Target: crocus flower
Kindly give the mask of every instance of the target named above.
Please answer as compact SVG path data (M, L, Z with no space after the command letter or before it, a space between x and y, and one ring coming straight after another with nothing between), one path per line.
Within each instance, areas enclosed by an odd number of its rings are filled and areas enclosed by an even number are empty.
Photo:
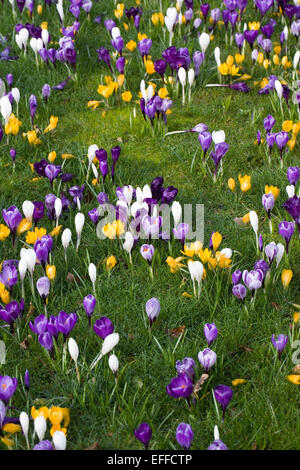
M29 104L31 120L32 127L33 129L33 124L35 113L36 115L37 105L37 99L35 95L31 95L29 98Z
M215 386L214 393L215 399L220 403L223 413L223 420L224 422L225 412L227 407L232 398L233 394L233 393L232 389L228 386L222 384L216 387Z
M110 319L106 317L100 317L102 318L96 320L94 325L93 328L96 334L102 338L103 339L105 339L108 335L112 334L114 330L114 326Z
M249 272L246 270L243 271L243 276L242 274L243 281L248 288L252 291L252 293L257 289L261 287L264 276L263 272L259 269L255 270L253 270Z
M181 361L177 360L176 363L176 370L178 374L185 374L189 375L192 380L193 380L195 373L194 368L196 365L195 361L191 358L190 357L186 357Z
M51 334L47 331L46 332L39 335L38 338L39 342L43 347L51 352L53 349L53 338Z
M46 451L53 450L55 450L54 449L50 441L48 440L43 440L34 446L33 450L41 451L46 450Z
M13 301L9 303L3 308L2 309L0 305L0 319L10 325L11 329L11 332L13 332L13 325L16 320L19 316L20 312L20 306L18 302L17 301Z
M246 287L242 284L237 284L233 286L232 291L233 295L238 299L242 301L245 299L247 292L247 291Z
M288 179L290 184L295 186L297 183L299 179L299 167L289 167L287 171L287 177Z
M239 270L237 270L232 273L232 281L233 285L235 285L239 283L242 277L242 272Z
M45 276L40 278L37 281L36 286L40 296L41 296L44 302L45 303L46 303L46 299L48 295L50 288L50 280L48 279L49 278Z
M299 197L295 195L291 197L283 204L284 209L289 213L294 220L298 227L299 234L300 232L300 197Z
M208 348L207 348L198 353L198 359L202 366L206 372L213 366L217 359L217 357L216 353Z
M182 247L183 251L186 237L189 231L189 225L185 223L181 223L175 228L173 228L173 234L175 238L180 240Z
M285 239L286 245L286 252L288 253L289 244L291 239L294 232L294 224L293 222L283 221L279 223L278 230L279 234Z
M204 334L208 344L209 347L215 339L216 341L218 334L218 330L215 324L216 323L210 323L212 324L206 323L204 326Z
M287 335L279 334L276 340L274 335L274 333L271 338L272 343L274 347L278 352L278 357L280 361L281 357L283 351L286 346L288 341L288 337Z
M171 397L176 398L181 398L179 397L187 398L190 396L193 391L194 385L193 387L193 382L189 375L185 374L179 374L177 377L173 378L166 388L166 391Z
M152 430L149 424L145 422L143 424L142 422L138 428L134 430L134 435L138 440L144 444L146 450L148 449L150 440L151 440L152 434Z
M215 451L216 450L228 450L227 446L226 446L222 440L220 440L218 428L219 427L215 426L214 431L214 440L210 445L207 450Z
M146 302L146 307L145 305L147 315L149 319L150 324L150 328L151 328L154 321L155 321L159 314L160 310L160 303L158 299L154 297L153 297Z
M274 196L271 192L267 194L264 194L262 197L262 203L267 213L269 220L270 218L271 210L272 210L275 204L275 200Z
M277 254L278 250L278 248L275 242L272 242L265 246L265 253L267 257L269 262L269 267L272 264Z
M3 209L2 211L2 215L5 222L11 231L13 236L13 245L14 243L15 236L18 226L22 220L22 215L18 208L15 206L11 206L7 209Z
M150 264L152 260L154 253L155 249L153 245L149 244L143 244L140 249L140 252L143 258Z
M64 311L60 311L58 315L57 320L58 330L62 333L64 337L65 342L67 338L70 333L73 329L78 319L78 317L76 313L72 313L68 314Z
M178 425L178 426L176 430L176 439L179 444L179 445L184 448L182 449L189 450L193 440L194 436L194 434L192 428L189 424L182 422Z
M30 387L30 375L28 370L25 371L24 380L24 384L27 391L29 391Z
M264 124L265 131L268 133L270 133L276 121L272 115L268 115L264 120L263 124Z
M18 384L18 380L7 375L4 376L0 375L0 401L1 399L6 405L11 398L13 394L14 394Z
M29 325L31 329L35 334L40 335L46 332L47 330L48 321L46 316L43 314L42 314L35 318L34 322L33 324L30 320Z
M13 265L6 264L5 267L4 265L0 274L0 282L10 289L17 283L18 279L18 275L16 267Z
M90 295L85 296L83 300L83 306L88 317L89 327L91 326L91 316L94 311L96 303L96 299L92 294L88 294Z

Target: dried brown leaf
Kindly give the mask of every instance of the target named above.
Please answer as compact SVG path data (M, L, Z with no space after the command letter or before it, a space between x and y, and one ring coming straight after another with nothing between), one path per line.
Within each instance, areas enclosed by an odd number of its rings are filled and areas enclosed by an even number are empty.
M29 344L32 339L32 337L30 334L20 343L20 347L26 350L27 349L29 348Z
M98 448L99 448L99 444L97 440L96 442L95 442L90 446L89 447L84 449L85 450L92 450L90 451L95 450Z
M208 379L209 375L207 374L202 374L200 378L196 383L194 387L193 393L195 394L199 392L202 388L202 386L207 379Z
M27 321L34 313L35 309L34 305L30 302L30 304L29 308L26 318Z
M171 329L167 329L166 332L168 334L172 337L178 337L183 334L184 334L185 328L185 326L184 325L176 328Z

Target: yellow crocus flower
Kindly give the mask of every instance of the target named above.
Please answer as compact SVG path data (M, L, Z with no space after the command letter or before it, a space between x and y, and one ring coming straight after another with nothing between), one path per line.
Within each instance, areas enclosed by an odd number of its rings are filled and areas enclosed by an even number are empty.
M56 275L56 269L55 265L47 265L46 268L46 273L49 280L52 281L55 279Z
M280 189L278 187L274 186L271 185L271 186L266 185L265 188L265 194L272 193L275 199L276 200L279 195L280 191Z
M114 268L117 262L117 260L115 256L112 255L108 257L106 261L106 266L107 270L110 270Z
M130 102L132 98L132 95L130 91L127 91L123 92L121 96L122 96L122 100L125 102Z
M243 379L237 378L239 379L235 379L232 381L232 385L234 386L237 386L243 384L247 382L245 379Z
M26 238L26 243L29 244L35 244L35 243L37 240L43 238L41 237L47 234L45 233L47 233L45 228L41 228L35 227L34 231L31 231L27 233Z
M250 219L250 213L248 213L244 215L242 219L243 223L245 224L249 223Z
M214 252L216 252L216 251L220 245L222 241L222 235L218 232L214 232L211 237L211 240Z
M183 257L172 258L171 256L167 256L169 257L166 260L166 262L170 268L171 273L174 273L177 272L181 267L185 267L183 266L185 265L180 262L185 258Z
M228 181L228 185L229 189L233 192L235 191L235 180L233 178L229 178Z
M134 40L130 40L126 45L126 47L130 52L131 50L131 52L135 50L137 46L137 44Z
M19 224L17 228L17 235L21 235L23 233L27 231L31 228L32 224L33 223L27 220L28 219L23 219Z
M295 375L291 374L286 377L288 381L289 380L292 383L296 385L300 385L300 375L296 374Z
M289 269L283 269L281 276L282 284L285 289L287 289L290 283L293 276L293 271Z
M0 224L0 241L4 241L10 234L10 229L6 226L4 224Z
M88 102L87 106L92 108L93 110L99 107L100 103L101 102L96 100L92 100Z
M45 416L43 417L47 420L49 417L49 411L48 407L42 407L38 409L37 409L33 406L31 409L31 415L34 420L39 416Z
M53 151L49 153L48 156L48 161L50 161L50 163L54 163L55 160L57 155L55 151Z
M57 127L58 119L59 118L53 115L50 118L50 122L49 124L44 131L44 133L46 133L53 130Z
M246 192L251 189L251 176L249 175L244 175L243 178L241 174L239 174L239 176L240 188L242 192Z

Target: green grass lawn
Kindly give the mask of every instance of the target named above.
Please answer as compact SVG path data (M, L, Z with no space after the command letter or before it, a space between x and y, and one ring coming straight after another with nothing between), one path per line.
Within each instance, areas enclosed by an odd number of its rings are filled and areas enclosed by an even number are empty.
M32 49L23 57L12 38L14 25L28 20L25 12L13 21L10 4L6 0L0 7L0 33L7 36L15 54L22 56L19 61L0 62L0 77L13 72L15 85L20 91L19 119L23 122L18 136L3 137L0 147L0 210L15 204L21 210L23 200L41 200L52 191L46 177L35 181L29 164L47 157L49 152L57 151L56 164L62 164L61 153L71 153L75 158L65 161L64 170L76 176L65 188L86 183L82 208L86 218L78 254L75 249L75 209L63 213L59 223L72 230L74 246L69 246L66 266L60 235L53 241L52 262L58 270L48 298L48 315L56 315L62 310L78 313L78 321L71 335L78 342L81 382L77 382L74 364L68 355L64 369L61 354L53 362L27 324L44 311L38 293L32 298L28 277L25 281L25 311L17 333L12 336L1 321L0 336L7 348L6 364L0 366L0 374L19 378L19 384L12 401L11 417L41 406L69 407L71 417L67 435L68 449L85 449L97 441L100 449L141 449L133 433L141 422L149 422L153 432L150 449L181 449L174 438L179 422L190 423L194 432L193 449L206 449L212 441L214 424L218 424L221 438L230 449L299 449L299 389L285 379L293 370L291 341L299 338L299 328L290 329L299 299L299 239L295 232L288 252L275 273L278 278L264 294L260 288L252 307L247 296L248 312L232 294L231 273L236 269L251 269L257 258L254 233L250 224L237 224L234 219L255 209L259 217L259 233L263 233L264 243L284 241L277 231L280 220L291 220L282 205L286 199L286 167L300 165L300 143L286 156L282 170L276 155L269 166L261 147L254 145L258 128L263 132L263 120L270 112L276 119L276 131L280 131L282 122L291 118L284 103L284 117L274 112L269 95L258 95L259 86L254 83L277 71L256 65L249 83L251 91L245 94L226 88L204 88L205 83L218 83L213 48L220 45L223 60L238 51L236 45L226 46L222 27L218 30L207 52L207 58L193 93L192 101L184 106L174 93L172 112L168 117L168 132L190 128L201 122L207 124L209 131L224 129L230 148L223 160L223 173L214 185L210 174L202 172L201 153L197 133L152 136L150 127L146 126L137 102L140 81L145 76L138 51L127 53L126 90L131 90L134 99L128 103L112 99L95 110L87 109L88 100L102 100L96 89L109 73L104 64L98 61L96 49L103 45L111 49L109 36L103 25L103 19L114 18L114 2L94 2L90 21L81 13L81 28L75 43L78 52L77 81L70 80L63 92L52 91L48 105L41 100L41 89L44 84L56 85L70 74L61 63L56 68L42 64L37 69ZM219 231L223 237L221 248L229 247L233 250L232 269L209 272L199 299L183 297L183 292L194 293L188 270L172 274L165 260L170 255L175 258L181 254L179 241L154 240L156 251L153 282L138 247L133 251L133 267L129 263L119 240L98 240L87 211L97 206L95 194L105 190L112 202L116 203L115 188L126 184L143 187L158 176L164 176L165 185L178 187L177 200L182 204L205 204L204 246L208 247L211 232ZM219 331L218 339L212 346L218 357L194 404L190 408L183 399L175 399L166 394L166 386L176 374L175 362L191 356L197 363L196 380L204 373L196 356L207 346L203 332L204 323L215 323ZM97 302L92 322L105 315L110 318L121 338L115 352L120 362L117 385L108 366L108 357L104 357L92 372L88 367L100 349L102 341L89 326L82 304L83 297L93 291L88 272L89 261L97 266L96 296ZM108 176L104 188L86 182L87 149L93 143L108 150L119 143L122 149L116 168L115 187ZM143 9L140 31L152 38L151 57L157 60L168 43L168 34L165 41L161 28L155 28L150 21L152 13L159 10L159 1L141 2ZM52 114L59 117L57 128L43 137L41 145L31 146L21 134L30 130L28 100L31 93L39 97L35 123L41 130L46 127ZM212 393L213 388L221 383L232 386L234 393L223 424L217 414ZM276 185L280 190L273 213L274 233L270 235L267 216L261 202L265 185ZM60 24L54 5L49 9L43 4L43 15L34 15L35 25L47 20L53 41L58 41ZM0 262L6 259L18 259L25 240L25 233L12 249L10 237L0 244ZM162 310L150 333L145 311L145 302L152 297L158 297ZM271 342L272 333L289 334L289 342L279 362ZM199 47L195 33L186 38L175 36L174 45L194 51ZM251 176L251 189L244 194L239 190L238 174ZM293 278L287 291L281 285L282 268L292 268ZM251 50L247 44L243 72L252 74ZM104 260L114 254L118 262L114 269L107 271ZM31 385L28 394L22 386L25 369L29 369ZM127 32L122 29L125 43L137 36L132 24ZM245 20L257 20L258 16L250 6L245 14ZM170 334L171 329L186 326L181 339ZM17 154L14 173L9 153L10 147L15 147ZM22 435L16 435L16 449L27 447ZM235 194L229 190L227 183L229 176L236 180ZM52 231L52 223L45 217L38 225ZM162 83L156 74L145 78L160 87ZM35 266L34 281L43 275L42 266ZM246 379L246 383L233 388L232 381L237 378ZM16 299L21 299L21 287L19 282L15 288ZM73 16L67 12L65 25L73 24ZM98 14L103 18L100 26L93 20ZM24 349L23 341L30 334L32 338ZM278 40L281 29L280 24L273 35ZM296 47L291 38L291 61ZM49 422L46 438L51 440ZM280 77L289 78L289 69ZM163 12L170 3L163 1ZM191 162L196 152L194 165L191 171ZM295 111L291 119L298 121ZM127 9L133 2L125 2Z

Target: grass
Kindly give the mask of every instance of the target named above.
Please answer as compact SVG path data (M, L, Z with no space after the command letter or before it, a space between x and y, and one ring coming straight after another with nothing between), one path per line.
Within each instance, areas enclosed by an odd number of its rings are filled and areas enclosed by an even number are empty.
M139 444L132 433L141 422L147 421L153 429L152 449L180 449L175 439L176 426L183 421L191 424L195 435L192 449L206 449L213 439L213 426L218 423L221 437L230 449L298 449L299 415L298 389L284 379L293 369L291 342L286 349L281 362L275 359L270 335L290 332L292 303L299 303L299 243L295 236L291 244L289 259L282 262L280 268L291 266L294 276L288 291L284 293L280 280L270 287L266 296L259 292L254 308L247 310L231 296L231 272L215 275L211 273L199 299L182 297L184 291L193 292L188 272L171 274L165 260L170 253L167 244L161 241L155 243L158 253L154 268L154 281L150 282L148 270L137 249L133 253L133 269L117 241L99 241L87 213L96 203L89 186L85 187L82 209L86 217L79 253L72 245L68 251L68 263L66 267L59 236L55 243L52 260L58 271L50 292L48 313L55 316L61 310L77 312L79 319L71 335L79 343L81 383L77 383L74 365L69 358L63 371L60 357L52 363L27 324L43 311L41 299L32 299L27 278L25 313L18 335L12 337L1 323L0 335L7 347L7 363L1 366L0 373L18 377L20 383L12 401L17 410L30 412L31 406L54 405L70 408L71 420L68 432L68 449L85 449L98 440L100 449L140 449ZM233 268L251 269L256 259L254 234L250 226L238 226L233 220L252 210L257 210L265 243L282 241L277 229L278 222L287 216L281 204L286 200L286 166L299 164L299 144L287 157L282 171L276 161L269 167L260 148L254 145L257 129L262 129L263 118L272 111L269 96L259 96L254 85L248 95L225 88L196 88L192 102L183 108L180 99L174 98L172 113L168 118L168 131L187 129L200 122L206 123L210 131L224 129L230 149L223 162L223 174L216 184L202 173L197 135L152 136L144 124L138 104L115 103L102 116L103 106L94 111L86 109L89 99L98 99L97 87L108 70L98 62L95 49L110 42L104 27L92 23L98 13L105 19L113 16L113 1L93 4L90 22L82 16L82 26L75 46L79 50L77 82L70 81L63 92L52 91L48 106L42 102L40 93L44 83L55 85L68 76L64 66L36 68L32 51L18 62L1 62L1 78L11 71L21 94L19 117L23 123L19 136L2 141L0 148L0 210L14 204L21 208L23 200L42 200L51 190L46 178L33 183L29 163L45 158L52 149L58 153L57 164L62 153L74 153L75 159L67 160L63 170L76 174L70 185L85 183L86 150L93 142L108 149L120 142L122 150L116 173L116 185L142 186L161 174L167 185L178 187L177 199L183 204L205 204L205 247L213 230L223 234L222 248L228 246L234 250ZM190 409L184 401L171 398L164 389L176 374L175 362L187 356L197 359L198 352L206 347L202 326L208 322L216 322L220 335L213 347L218 359L198 396L197 403ZM93 290L88 277L89 260L98 266L96 289L97 304L92 320L105 315L111 319L121 339L115 351L121 363L117 386L108 365L108 358L104 357L92 373L87 368L101 348L101 341L88 326L81 299ZM22 133L30 129L28 98L32 93L38 96L39 104L35 121L40 128L45 128L52 114L59 117L57 129L45 137L41 146L31 147L22 137ZM221 383L229 385L234 378L246 378L246 384L234 388L234 395L223 424L218 419L212 397L212 388ZM274 212L274 235L268 233L268 222L260 201L266 184L278 186L281 190ZM212 48L222 43L222 56L236 51L234 47L225 47L221 31L216 34L207 58L207 64L199 79L217 83ZM136 97L142 75L137 50L126 67L127 88L134 91ZM145 302L154 295L161 301L161 311L150 335L145 315ZM232 194L226 185L229 177L237 178L240 173L251 175L252 188L249 192ZM58 40L59 18L45 8L42 17L35 16L36 24L47 20L54 41ZM0 5L1 33L12 35L13 23L9 4ZM157 59L164 48L162 31L151 26L152 56ZM0 260L19 257L23 236L13 251L9 239L0 245ZM156 2L145 2L141 30L147 33L152 12L157 10ZM74 219L76 210L62 216L60 223L75 232ZM118 258L118 265L109 273L105 268L105 259L112 254ZM25 393L22 381L26 368L30 371L31 383L29 394ZM185 332L180 341L169 334L169 330L185 325ZM17 150L16 171L12 172L9 150L13 145ZM115 203L114 189L108 180L104 188ZM180 256L180 245L172 241L171 256ZM191 51L198 49L195 34L187 43ZM125 42L136 36L132 26L124 36ZM32 337L26 350L20 346L29 333ZM257 80L267 74L261 67L254 74ZM19 435L16 446L23 449L26 443ZM35 281L44 273L38 265L35 271ZM42 224L50 232L52 223L45 218ZM134 106L137 114L130 127L130 115ZM256 122L252 123L253 109L260 115ZM195 151L198 151L192 173L190 167ZM277 113L277 131L284 119ZM76 282L68 280L68 273L74 274ZM198 379L202 372L199 364L195 375ZM182 39L175 38L177 48L182 44ZM20 299L21 291L17 286L15 296ZM295 329L293 339L299 339L299 331ZM69 13L66 24L73 22ZM253 20L252 10L246 17ZM27 21L25 13L19 21Z

